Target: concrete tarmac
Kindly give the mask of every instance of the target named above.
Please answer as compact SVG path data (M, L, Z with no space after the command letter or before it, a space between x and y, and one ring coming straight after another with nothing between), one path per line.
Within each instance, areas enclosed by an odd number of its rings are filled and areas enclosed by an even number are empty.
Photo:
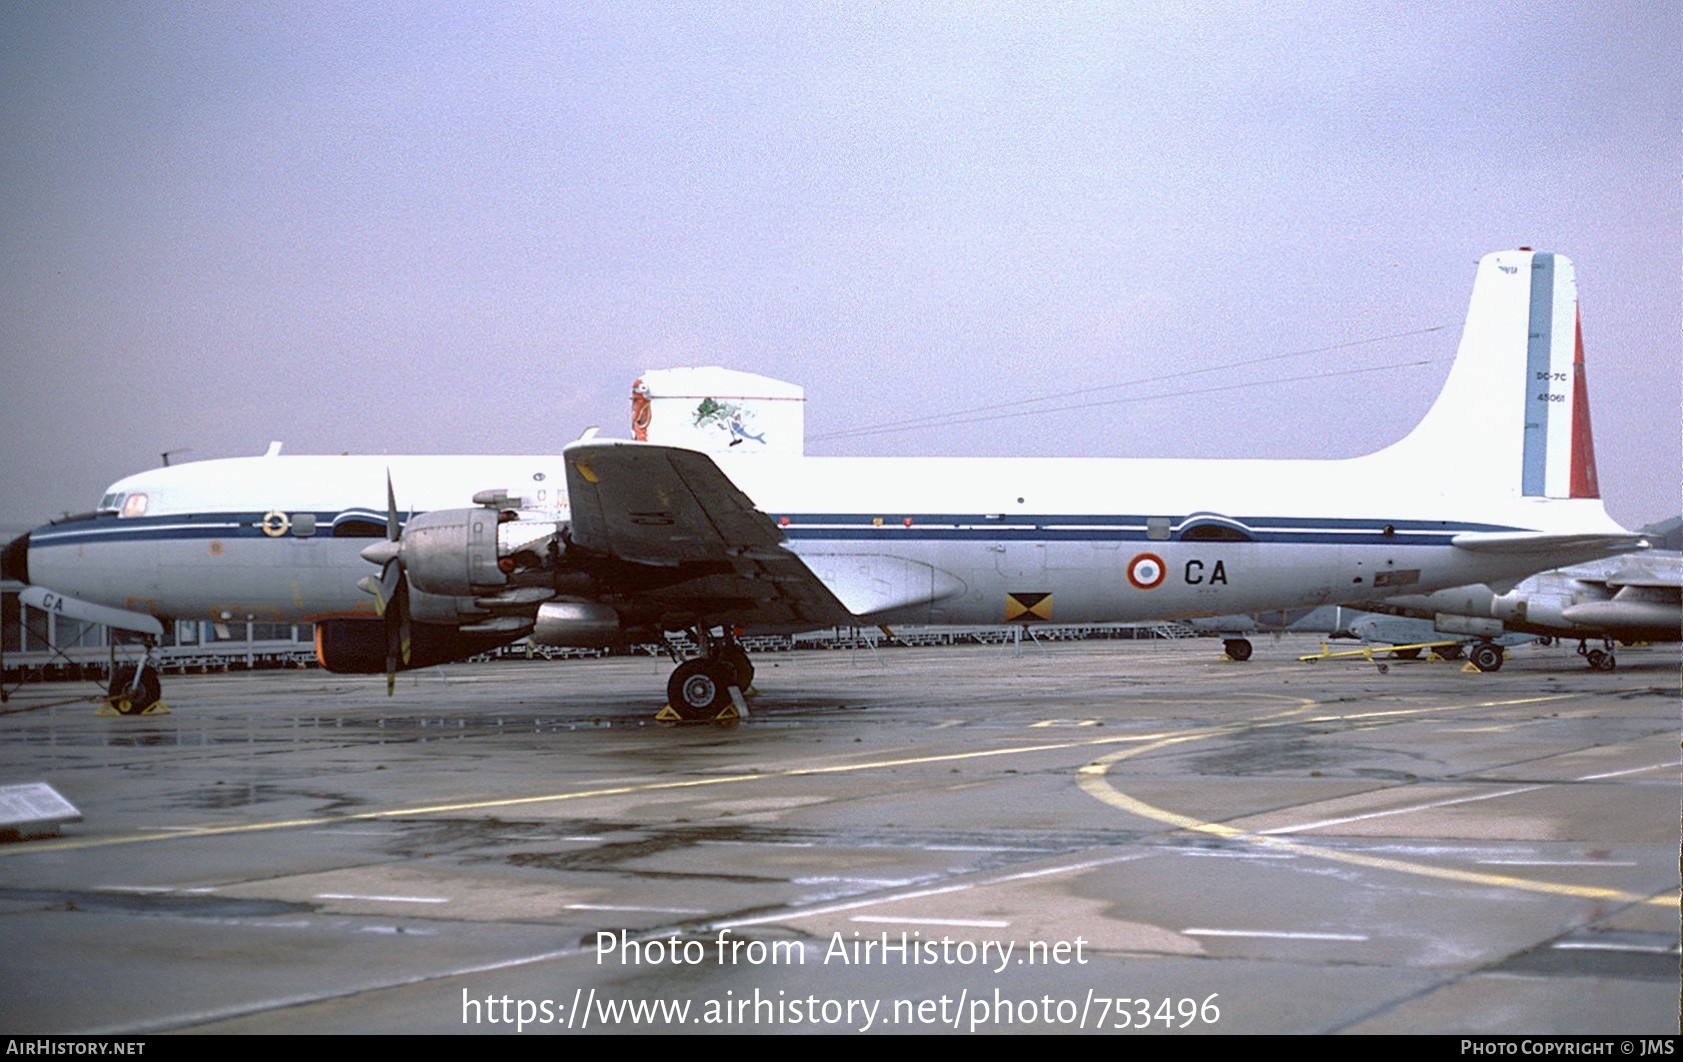
M84 813L56 837L0 844L0 1029L9 1034L737 1032L955 1031L1676 1035L1679 1031L1679 648L1620 648L1615 672L1593 672L1569 648L1520 647L1496 674L1467 673L1457 661L1297 661L1316 640L1261 638L1249 663L1224 661L1212 639L756 654L758 692L743 724L666 727L653 721L671 665L646 658L458 665L402 675L390 699L383 679L301 671L165 677L166 716L99 718L78 685L27 686L0 713L0 784L47 781Z

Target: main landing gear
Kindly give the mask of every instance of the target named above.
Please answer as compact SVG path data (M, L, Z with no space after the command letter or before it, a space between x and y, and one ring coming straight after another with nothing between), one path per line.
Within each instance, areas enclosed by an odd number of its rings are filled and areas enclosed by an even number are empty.
M1585 641L1580 640L1577 649L1578 654L1584 656L1591 669L1602 671L1613 671L1616 665L1614 654L1614 641L1610 638L1605 638L1601 649L1587 649Z
M698 627L690 632L704 654L699 657L680 661L667 683L668 709L681 721L717 721L735 719L740 715L742 694L753 686L754 667L747 653L729 632L717 637L708 629ZM677 653L669 646L669 651L677 661Z
M1504 659L1503 649L1492 642L1485 641L1473 646L1468 650L1468 658L1473 667L1482 672L1494 672L1500 669Z
M1238 662L1244 662L1251 658L1253 650L1252 643L1246 638L1228 638L1223 641L1225 655L1232 660Z

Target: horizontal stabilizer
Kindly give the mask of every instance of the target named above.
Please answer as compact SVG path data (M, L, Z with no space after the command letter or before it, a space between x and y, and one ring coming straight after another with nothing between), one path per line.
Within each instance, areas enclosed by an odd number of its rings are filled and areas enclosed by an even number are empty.
M1603 581L1610 588L1632 587L1662 589L1677 589L1683 586L1683 568L1678 565L1675 553L1666 558L1671 563L1658 563L1650 565L1634 564L1622 566L1607 576ZM1642 560L1661 561L1659 557L1643 557Z
M1642 548L1646 537L1636 533L1614 534L1562 534L1517 531L1513 532L1465 532L1452 536L1451 545L1476 553L1517 555L1538 554L1557 554L1561 552L1579 552L1587 559L1599 553L1604 555Z

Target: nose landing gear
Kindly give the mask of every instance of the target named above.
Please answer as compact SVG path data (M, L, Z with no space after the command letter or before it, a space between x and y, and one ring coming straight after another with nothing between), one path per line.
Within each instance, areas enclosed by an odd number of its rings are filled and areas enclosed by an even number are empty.
M161 700L161 681L159 672L148 656L137 664L113 666L105 700L110 710L121 715L163 714L169 711Z

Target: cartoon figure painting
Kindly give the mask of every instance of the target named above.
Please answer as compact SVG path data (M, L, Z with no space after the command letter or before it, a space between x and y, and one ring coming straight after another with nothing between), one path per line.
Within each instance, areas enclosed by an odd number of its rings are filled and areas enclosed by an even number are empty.
M728 445L734 447L745 441L751 441L764 445L766 441L763 432L757 434L749 431L747 422L753 418L753 411L731 402L721 402L711 397L706 397L698 404L694 412L694 425L705 430L710 427L716 430L725 432L730 438Z
M758 375L714 366L647 370L631 386L631 435L634 440L686 448L706 453L763 454L800 457L804 447L804 395L800 386Z

